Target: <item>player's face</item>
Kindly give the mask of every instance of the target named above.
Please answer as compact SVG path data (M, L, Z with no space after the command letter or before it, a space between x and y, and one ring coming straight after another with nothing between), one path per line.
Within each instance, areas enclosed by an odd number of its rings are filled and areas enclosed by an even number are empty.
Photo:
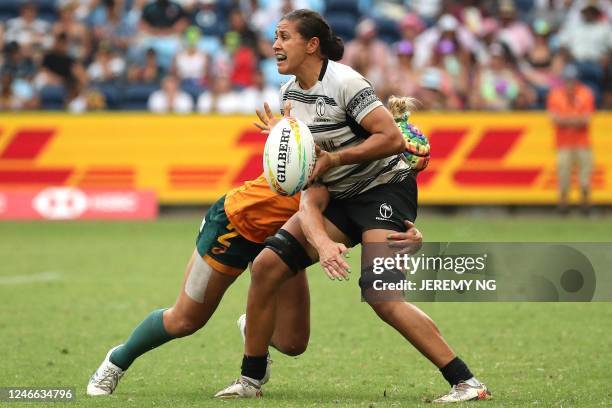
M297 22L285 20L281 20L277 27L275 34L275 40L273 47L277 63L277 69L280 74L294 74L303 61L307 54L307 50L308 42L301 36L297 30Z

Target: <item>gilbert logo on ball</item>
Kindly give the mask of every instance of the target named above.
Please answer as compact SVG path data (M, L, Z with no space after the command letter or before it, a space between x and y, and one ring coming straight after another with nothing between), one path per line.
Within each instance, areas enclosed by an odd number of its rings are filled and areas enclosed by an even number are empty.
M265 145L263 159L264 175L271 189L281 195L292 196L302 190L313 171L316 159L314 139L306 124L295 118L282 118L270 132Z

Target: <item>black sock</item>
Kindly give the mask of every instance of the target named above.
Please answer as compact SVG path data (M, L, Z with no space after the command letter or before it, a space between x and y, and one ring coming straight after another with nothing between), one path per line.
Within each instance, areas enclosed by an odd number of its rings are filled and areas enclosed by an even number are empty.
M241 375L248 377L258 380L262 380L265 375L267 364L267 354L262 356L250 356L244 355L241 370Z
M440 369L441 372L444 377L449 383L452 386L456 385L473 377L473 375L467 366L458 356L453 359L447 365Z

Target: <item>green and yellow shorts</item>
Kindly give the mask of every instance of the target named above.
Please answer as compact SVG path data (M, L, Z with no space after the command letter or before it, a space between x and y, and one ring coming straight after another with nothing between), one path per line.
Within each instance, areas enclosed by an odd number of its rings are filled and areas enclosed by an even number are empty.
M255 258L264 247L264 244L250 241L246 239L236 231L234 227L229 220L224 209L225 195L210 207L205 216L200 227L196 242L197 251L202 258L212 267L219 272L232 276L239 276Z

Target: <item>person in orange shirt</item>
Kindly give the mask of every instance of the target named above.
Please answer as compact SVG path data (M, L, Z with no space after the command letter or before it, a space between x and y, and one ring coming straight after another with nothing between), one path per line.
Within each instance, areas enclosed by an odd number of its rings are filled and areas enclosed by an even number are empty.
M201 224L196 241L196 247L188 264L177 300L171 308L154 310L136 327L125 343L110 349L102 363L89 380L87 394L93 396L109 395L113 393L120 379L137 357L174 339L190 335L202 328L213 314L227 289L255 258L264 247L264 240L269 236L273 236L299 208L300 194L291 197L278 195L271 190L263 174L230 191L211 206ZM306 273L301 273L286 281L277 300L276 329L272 339L272 346L286 355L298 355L304 352L309 340L310 318L309 311L310 301ZM390 234L388 238L394 246L418 247L422 241L422 235L411 222L405 220L407 231ZM238 322L244 336L244 319L242 315ZM265 381L270 377L267 369Z
M568 213L568 196L570 188L572 167L577 164L582 197L582 211L587 215L590 211L590 181L593 157L589 137L589 125L595 108L594 95L588 87L578 81L578 70L574 64L568 64L563 71L563 84L549 92L547 103L547 110L555 128L556 138L556 145L558 153L558 172L560 196L559 208L562 213Z

